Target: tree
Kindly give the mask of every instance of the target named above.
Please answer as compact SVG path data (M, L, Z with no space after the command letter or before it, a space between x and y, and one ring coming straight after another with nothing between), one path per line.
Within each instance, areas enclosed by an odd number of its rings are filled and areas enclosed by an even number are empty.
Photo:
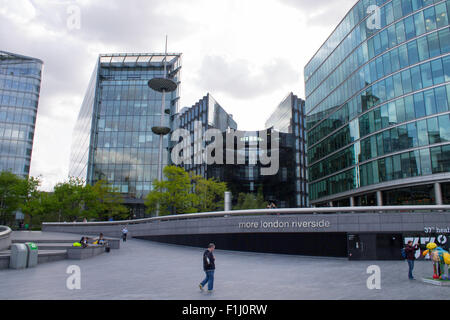
M266 208L268 204L264 199L262 188L259 188L257 193L256 195L252 193L239 193L237 206L236 204L235 208L236 210L257 209L262 209Z
M195 194L191 193L192 187L191 180L187 172L182 168L174 166L166 166L163 171L166 180L160 181L156 180L152 183L154 188L147 196L145 202L148 213L155 212L159 205L159 215L191 213L195 212L195 205L198 201Z
M62 220L60 219L71 221L75 220L83 214L84 208L87 191L84 187L84 181L78 178L70 177L68 182L58 183L54 188L53 196L58 212L58 220ZM86 212L85 216L87 219L90 212Z
M91 209L96 217L101 220L107 220L110 218L114 218L114 220L118 220L128 218L129 214L129 210L123 204L123 199L118 191L112 187L107 181L99 180L92 188L93 195L94 197L93 201L89 201L87 204L87 209Z
M224 209L224 194L227 189L226 183L220 182L213 178L209 179L205 179L198 175L193 175L192 180L194 184L194 192L197 197L197 202L195 206L198 212L210 212L222 210Z
M16 211L20 208L21 198L20 194L21 190L21 178L14 174L8 171L2 171L0 174L0 224L7 225L12 225L14 221L14 215Z

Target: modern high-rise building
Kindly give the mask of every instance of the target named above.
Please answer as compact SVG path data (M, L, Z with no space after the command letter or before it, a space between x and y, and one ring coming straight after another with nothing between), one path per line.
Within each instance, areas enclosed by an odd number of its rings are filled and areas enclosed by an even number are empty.
M304 115L304 102L291 93L278 105L266 124L265 135L257 131L237 131L237 124L229 114L208 94L192 107L183 109L177 120L178 127L189 132L191 145L190 164L182 164L186 171L200 175L205 178L213 178L226 183L233 196L233 203L236 204L240 193L256 193L261 189L266 201L273 202L279 207L302 207L307 206L307 197L306 174ZM222 163L207 164L200 154L206 150L206 141L197 141L204 134L206 129L217 129L222 132L223 150L222 149L223 159ZM262 174L262 169L267 166L258 161L265 151L269 151L277 153L279 157L277 161L279 168L275 174L267 175ZM279 132L278 149L272 148L270 134L275 131ZM228 163L227 154L234 154L234 163ZM243 156L243 163L238 163L237 158L238 154ZM231 137L235 141L228 145L228 141ZM200 128L196 128L196 122ZM264 150L266 144L268 149ZM283 184L283 188L278 187Z
M189 108L183 108L177 116L175 124L178 128L188 130L191 136L191 164L184 164L185 170L202 176L206 178L211 178L212 176L208 172L208 165L203 161L195 161L195 159L201 159L201 155L206 147L206 141L196 141L196 139L201 139L205 131L212 128L224 132L230 128L236 130L237 128L237 124L232 115L228 114L212 96L208 92L207 95L200 99L196 104ZM197 122L201 127L198 133L195 132L196 128L195 125ZM201 135L197 138L194 134L198 134Z
M69 175L85 179L87 184L94 184L100 180L106 180L124 196L125 203L132 211L135 217L145 216L144 198L152 188L152 183L158 176L159 137L151 131L151 127L160 125L162 93L153 90L148 87L148 80L157 77L164 77L164 54L154 53L128 54L104 54L100 55L92 76L75 126ZM165 126L172 127L172 119L178 111L179 85L176 91L166 94ZM180 84L181 54L167 54L167 77ZM169 136L164 136L163 166L169 164L168 140Z
M292 155L293 159L292 163L295 164L288 171L294 171L295 187L295 198L294 207L308 207L307 165L306 148L305 112L305 101L299 98L291 92L276 108L265 123L265 128L272 128L282 133L290 134L293 136Z
M305 67L309 189L310 204L317 206L436 204L450 204L450 30L449 26L450 10L450 1L426 0L359 0Z
M38 106L41 82L41 77L43 62L39 59L23 56L18 54L0 51L0 171L10 171L15 174L22 177L28 177L30 171L30 167Z

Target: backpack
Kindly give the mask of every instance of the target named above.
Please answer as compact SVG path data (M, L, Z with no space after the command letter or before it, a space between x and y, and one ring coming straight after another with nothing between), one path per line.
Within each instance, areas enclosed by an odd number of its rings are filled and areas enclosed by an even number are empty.
M401 251L401 255L403 259L407 259L407 256L405 248L402 248Z

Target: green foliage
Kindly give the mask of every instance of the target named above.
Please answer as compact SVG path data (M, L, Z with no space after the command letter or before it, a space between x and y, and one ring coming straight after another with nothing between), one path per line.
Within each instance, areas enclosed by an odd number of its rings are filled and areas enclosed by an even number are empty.
M23 186L23 182L21 178L8 171L4 171L0 173L0 224L7 225L12 225L14 220L15 212L20 209L21 201L24 195L23 192L24 188Z
M154 213L159 206L159 215L179 214L199 212L203 212L223 210L224 202L224 193L226 190L226 184L212 179L205 179L200 176L196 175L191 176L182 168L174 166L168 166L164 168L164 175L166 179L161 182L156 180L153 182L154 190L147 195L145 203L146 204L148 213Z
M195 207L197 212L211 212L216 211L223 210L224 206L224 194L227 190L227 186L225 182L220 182L214 179L205 179L195 174L192 178L194 185L194 192L197 198L197 201Z
M166 166L163 171L166 180L160 181L156 180L152 183L154 188L147 196L145 202L148 214L156 211L159 206L159 215L167 215L174 214L191 213L195 212L194 206L197 201L195 194L191 193L192 186L190 177L184 169L174 166Z
M25 221L31 229L39 228L41 222L60 221L72 221L81 218L107 220L111 218L118 220L129 217L129 210L123 204L123 200L120 194L115 190L106 181L99 181L94 186L86 185L82 179L75 178L71 178L66 182L59 183L54 187L54 191L50 193L41 191L38 189L40 185L40 178L30 177L25 179L17 176L8 171L0 172L0 224L13 226L15 219L15 212L21 210L25 216Z
M236 210L257 209L264 209L266 208L268 204L264 199L263 193L261 188L259 188L257 193L256 195L252 193L239 193L237 205L233 208Z

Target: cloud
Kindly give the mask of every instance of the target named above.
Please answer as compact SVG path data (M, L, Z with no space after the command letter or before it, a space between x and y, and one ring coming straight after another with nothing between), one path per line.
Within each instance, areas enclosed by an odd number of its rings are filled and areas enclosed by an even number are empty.
M276 58L261 66L255 66L249 61L242 59L228 59L222 56L214 55L210 55L203 58L200 69L197 74L201 75L198 78L199 84L205 91L225 93L235 98L242 99L251 99L260 96L269 94L282 87L298 81L299 73L288 61L280 58Z
M356 2L355 0L339 0L335 1L325 0L279 0L283 3L307 14L307 23L312 26L331 27L334 29L345 16Z

